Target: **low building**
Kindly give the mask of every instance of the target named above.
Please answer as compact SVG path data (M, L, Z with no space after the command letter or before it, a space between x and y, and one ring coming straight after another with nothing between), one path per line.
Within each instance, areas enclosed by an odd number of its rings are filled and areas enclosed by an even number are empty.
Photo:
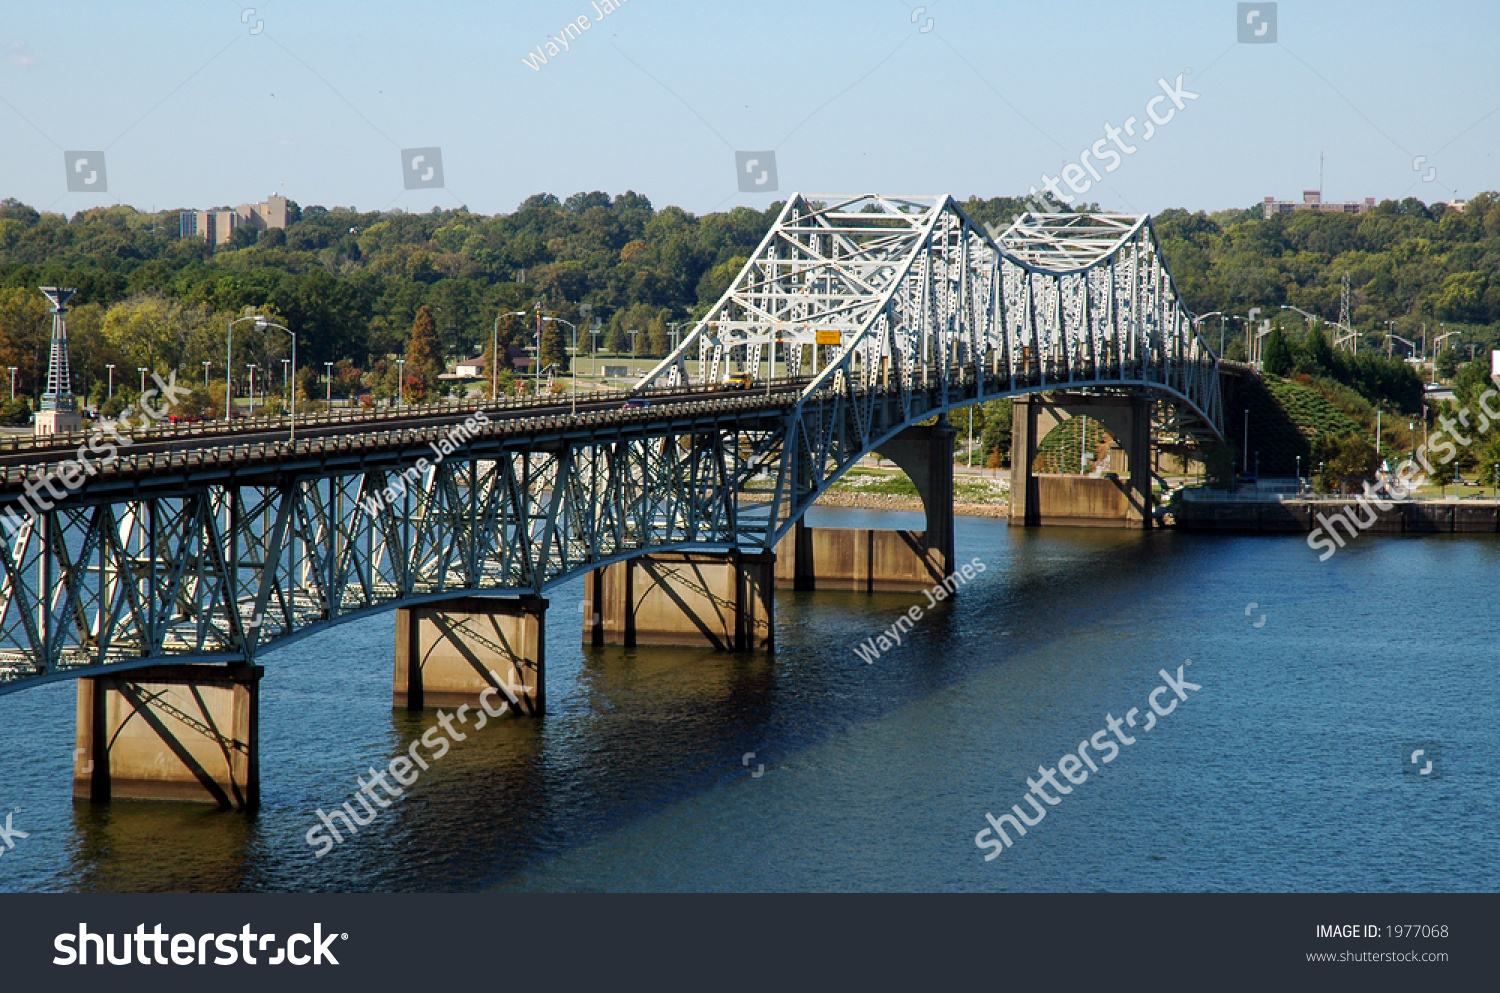
M254 204L242 204L235 208L182 212L180 219L180 237L202 237L216 247L228 244L235 229L246 224L259 230L285 229L288 218L288 198L278 195L271 195L264 201Z
M1360 214L1373 208L1376 202L1374 197L1366 197L1364 201L1324 202L1321 197L1321 190L1304 190L1302 202L1276 200L1273 196L1265 196L1263 203L1264 218L1269 218L1276 214L1287 213L1298 211L1314 211L1332 213Z
M534 358L523 349L514 345L507 345L505 348L507 360L512 367L519 372L525 372L531 370L534 364Z
M458 362L455 367L454 375L459 378L479 378L485 376L486 360L484 354L476 357Z

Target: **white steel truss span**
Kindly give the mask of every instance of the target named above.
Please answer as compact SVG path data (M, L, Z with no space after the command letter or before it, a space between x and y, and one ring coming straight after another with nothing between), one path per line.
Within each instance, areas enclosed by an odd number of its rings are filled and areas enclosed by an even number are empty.
M829 484L866 452L908 425L959 406L1024 393L1050 390L1147 391L1175 405L1178 423L1199 435L1222 437L1222 408L1217 357L1198 334L1173 282L1147 217L1106 214L1024 214L995 242L950 197L793 195L735 282L671 355L641 380L641 387L695 383L688 362L696 352L699 384L724 382L735 369L767 377L810 377L787 427L768 533L780 535Z
M224 461L207 449L96 481L0 540L0 692L47 680L168 661L240 662L319 629L394 606L467 595L536 593L609 562L670 549L771 548L829 485L861 457L905 428L966 404L1043 390L1147 392L1164 402L1187 429L1218 436L1222 417L1217 362L1180 302L1147 219L1108 215L1024 215L996 241L973 223L950 197L793 197L733 285L673 353L642 380L654 407L499 420L418 476L412 469L444 436L440 427L380 431L367 437L275 443ZM755 372L761 392L701 390L736 371ZM0 491L0 514L18 498Z

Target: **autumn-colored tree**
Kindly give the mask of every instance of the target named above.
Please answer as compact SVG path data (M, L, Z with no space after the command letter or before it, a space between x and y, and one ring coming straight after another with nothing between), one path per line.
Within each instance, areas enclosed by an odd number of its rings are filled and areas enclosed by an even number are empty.
M445 369L438 340L436 322L429 308L424 305L417 310L406 353L405 376L418 377L428 386L434 385L438 377Z

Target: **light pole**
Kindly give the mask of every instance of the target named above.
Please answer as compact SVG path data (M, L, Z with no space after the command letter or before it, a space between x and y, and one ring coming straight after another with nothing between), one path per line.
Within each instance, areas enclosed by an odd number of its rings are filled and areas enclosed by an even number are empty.
M258 330L264 330L268 328L276 328L288 334L292 340L292 354L290 359L283 359L284 375L284 389L287 389L288 363L290 370L290 377L295 379L296 371L296 361L297 337L296 333L281 325L262 318L256 320L256 326ZM296 392L292 390L290 400L290 419L289 442L294 450L295 446Z
M211 361L205 359L202 363L204 370L204 377L205 391L209 385L209 370L211 365Z
M572 350L574 354L573 361L576 365L577 351L577 329L575 325L563 319L552 317L543 317L543 321L565 324L571 328L573 344ZM570 369L573 390L572 405L572 411L576 414L577 384L577 378L576 369Z
M631 370L633 376L636 370L635 367L637 350L636 345L637 337L641 332L637 329L633 330L627 330L625 333L630 337L632 352L632 361Z
M141 381L140 393L144 396L145 388L145 375L148 370L148 367L138 367L138 371L140 375Z
M8 367L10 374L10 397L11 401L15 401L15 380L18 367Z
M1416 356L1417 346L1411 341L1400 336L1388 332L1386 335L1387 343L1388 358L1391 357L1392 339L1401 342L1411 349L1414 359Z
M1193 322L1201 337L1201 323L1208 318L1215 316L1219 316L1221 321L1221 335L1219 352L1216 358L1222 358L1224 342L1224 324L1226 315L1222 312L1216 311L1194 317Z
M1452 332L1441 333L1434 339L1433 350L1433 367L1432 382L1436 384L1436 357L1441 352L1443 340L1462 333L1458 331ZM1445 325L1440 325L1440 329Z
M233 399L232 376L232 336L235 325L247 321L260 321L259 315L248 315L229 322L226 331L226 409L225 418L226 424L230 421L232 414ZM253 413L253 388L251 398L251 408Z
M677 345L677 339L680 333L675 329L684 324L693 323L691 320L685 321L674 322L668 325L672 351L675 352Z
M331 410L331 400L332 372L333 362L324 361L326 371L325 376L327 388L327 404Z
M254 371L258 364L251 363L247 365L249 376L249 415L253 418L254 386Z
M512 316L525 316L525 310L498 315L494 323L492 338L492 349L490 359L492 366L492 400L498 397L498 370L499 366L498 343L498 325L502 319Z
M115 364L107 364L108 376L108 398L112 399L113 391L113 386L112 381ZM12 377L14 380L14 369L12 369Z
M401 359L397 359L398 371L398 397L397 406L404 406L404 365L407 360Z
M592 363L591 374L595 379L597 376L598 338L603 333L602 330L591 328L588 333L592 339Z

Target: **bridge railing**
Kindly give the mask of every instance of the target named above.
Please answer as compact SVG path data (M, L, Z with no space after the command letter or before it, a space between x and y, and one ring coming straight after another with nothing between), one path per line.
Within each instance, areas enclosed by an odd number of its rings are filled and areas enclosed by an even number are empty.
M635 397L649 399L687 394L726 392L722 383L695 386L653 387L631 392L613 389L596 389L579 392L550 393L540 397L512 397L451 400L432 403L395 405L374 409L346 409L317 414L298 414L295 425L301 430L365 423L371 424L472 413L483 409L486 413L566 406L573 402L592 403ZM290 429L291 417L284 414L273 417L238 416L227 422L219 419L180 423L162 423L121 433L134 442L215 437ZM107 419L96 419L81 431L42 435L11 435L8 439L0 438L0 453L77 447L94 434ZM805 377L775 380L779 384L803 382Z

